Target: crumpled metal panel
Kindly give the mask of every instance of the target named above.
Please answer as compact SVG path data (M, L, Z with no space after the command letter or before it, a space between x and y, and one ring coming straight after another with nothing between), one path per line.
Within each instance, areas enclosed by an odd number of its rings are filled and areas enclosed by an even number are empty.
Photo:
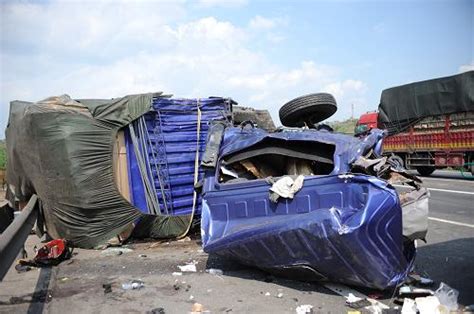
M336 150L334 154L334 169L331 174L344 173L350 171L350 164L373 148L376 155L381 155L381 146L382 140L385 134L384 131L377 129L372 129L368 135L361 139L352 136L324 131L319 131L312 129L307 130L299 129L292 129L279 132L270 133L262 129L254 128L243 128L233 127L226 130L220 152L220 156L223 157L252 146L266 139L271 139L285 141L312 141L336 145Z
M395 286L403 281L413 266L415 251L412 241L404 242L402 231L402 211L397 191L385 181L372 176L348 174L354 161L373 150L374 155L380 156L384 131L373 129L365 138L356 138L340 134L313 130L287 130L270 134L260 129L227 128L220 150L220 160L229 155L250 147L268 138L284 141L312 141L335 145L333 170L329 175L315 176L306 176L302 188L295 195L294 199L280 199L277 204L270 202L268 190L272 186L263 179L232 183L218 183L218 169L209 170L204 181L201 229L204 252L235 259L240 262L273 272L304 280L329 280L348 284L381 289Z
M260 181L258 185L250 186L244 183L232 184L232 188L219 191L209 191L204 194L201 223L203 247L205 252L235 259L242 263L255 266L270 271L279 272L290 269L293 277L301 277L307 280L318 280L325 279L355 285L383 289L397 285L404 279L411 268L414 256L413 250L404 250L402 231L402 213L396 192L384 182L373 177L362 175L348 176L329 176L313 177L305 179L303 188L298 192L293 200L288 199L273 204L268 198L268 184Z

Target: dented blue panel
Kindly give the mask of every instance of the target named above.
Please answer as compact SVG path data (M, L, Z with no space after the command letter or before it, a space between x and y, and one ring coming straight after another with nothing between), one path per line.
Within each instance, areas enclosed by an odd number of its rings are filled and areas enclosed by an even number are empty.
M242 183L217 184L211 174L207 181L207 187L203 198L202 219L202 238L204 251L235 259L243 263L278 273L282 272L308 280L328 280L342 282L348 284L383 289L394 286L405 278L412 265L414 254L413 246L404 247L402 232L402 214L397 193L384 181L366 175L344 176L333 175L305 177L303 188L296 194L294 199L285 199L273 204L268 197L269 184L262 180L253 180L252 184Z

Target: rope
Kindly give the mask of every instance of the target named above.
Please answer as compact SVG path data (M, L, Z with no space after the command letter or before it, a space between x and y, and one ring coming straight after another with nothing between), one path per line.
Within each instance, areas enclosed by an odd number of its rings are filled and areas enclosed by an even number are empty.
M196 152L195 156L194 179L194 187L198 181L199 177L199 157L200 139L201 119L200 100L198 97L197 102L197 129ZM191 214L188 225L184 233L176 238L179 238L177 239L184 237L189 231L191 227L195 212L197 200L197 193L194 189L193 194L193 205Z

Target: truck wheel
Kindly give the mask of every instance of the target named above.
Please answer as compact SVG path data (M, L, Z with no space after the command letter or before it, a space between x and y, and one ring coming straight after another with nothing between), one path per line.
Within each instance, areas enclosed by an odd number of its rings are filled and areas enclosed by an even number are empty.
M392 155L388 158L388 162L395 168L404 168L404 162L402 158L400 156L396 155Z
M337 106L336 101L332 95L327 93L315 93L296 98L288 102L281 107L279 111L279 115L282 125L289 127L300 127L305 125L303 124L312 125L318 123L332 116L337 110Z
M435 167L429 166L419 166L421 167L416 167L417 172L422 176L428 176L432 174L435 170Z

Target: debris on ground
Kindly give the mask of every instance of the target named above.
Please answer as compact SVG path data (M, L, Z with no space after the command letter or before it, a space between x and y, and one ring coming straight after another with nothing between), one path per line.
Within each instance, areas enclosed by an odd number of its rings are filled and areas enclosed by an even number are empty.
M133 252L133 249L122 247L108 247L101 252L102 255L107 256L119 256L125 253L128 253Z
M192 312L199 312L199 313L203 312L203 308L202 304L198 303L194 303L192 307Z
M190 242L191 240L192 239L188 236L185 237L181 239L177 240L177 242Z
M435 291L434 295L438 298L441 304L448 312L451 311L455 311L458 309L458 305L457 300L458 300L459 292L455 289L452 288L443 282L441 282L439 288Z
M426 277L419 276L421 275L414 273L410 273L407 279L408 283L411 283L423 286L429 286L433 284L435 282L431 279Z
M72 247L68 245L67 241L63 239L55 239L45 244L39 249L37 251L35 257L31 260L19 259L18 264L23 266L42 267L55 266L62 262L62 261L70 259L73 251ZM21 269L20 267L17 268Z
M435 291L427 289L416 288L406 285L399 288L399 296L404 296L402 311L402 314L416 314L418 310L419 314L438 313L447 313L458 310L458 305L457 301L459 292L441 281L439 288Z
M431 296L435 293L433 291L429 289L419 288L406 285L405 285L399 288L399 297L404 298L413 298Z
M160 307L158 307L146 312L146 314L165 314L165 312L164 308Z
M416 305L416 307L420 314L428 314L441 313L439 307L441 305L438 298L435 296L429 296L425 297L420 297L415 299Z
M306 304L304 305L299 305L296 309L296 313L299 314L312 314L313 312L313 306L311 305Z
M184 274L181 272L174 272L173 271L172 276L181 276Z
M197 262L196 261L192 261L194 262L188 263L185 265L180 265L176 266L180 269L181 272L195 272L197 271L196 266Z
M112 284L108 283L109 284L103 284L102 286L104 290L104 294L106 294L112 292Z
M129 282L127 282L122 284L122 288L125 290L137 290L142 288L143 286L144 288L144 282L140 280L133 280Z
M15 265L15 271L16 269L17 273L21 273L29 271L33 268L29 267L31 266L23 265L19 263Z
M401 310L401 314L416 314L417 312L417 308L414 300L407 298L405 298L403 304L403 306Z
M146 258L148 256L145 254L139 254L138 257L142 258Z
M223 275L223 271L221 269L209 268L211 269L207 269L206 272L213 275Z
M270 292L267 292L266 291L265 296L270 296L271 295Z
M346 305L354 309L359 309L367 307L372 305L372 303L366 299L361 299L356 301L350 302L346 301Z
M281 293L279 293L275 296L278 298L282 298L284 294L280 292Z

